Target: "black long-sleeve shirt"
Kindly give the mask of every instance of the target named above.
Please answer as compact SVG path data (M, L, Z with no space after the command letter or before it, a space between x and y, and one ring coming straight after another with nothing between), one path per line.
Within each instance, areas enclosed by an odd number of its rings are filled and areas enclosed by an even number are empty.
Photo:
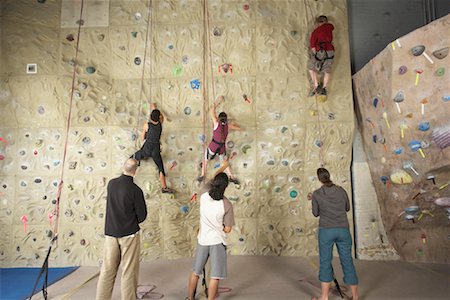
M108 184L107 191L106 222L105 220L105 235L119 238L136 233L140 229L139 224L145 220L147 216L147 209L142 190L133 181L133 177L123 174L120 177L110 180Z
M320 216L319 221L319 227L324 228L344 227L348 228L349 225L347 217L347 213L350 209L350 205L347 193L342 187L334 185L328 187L324 185L320 188L313 192L312 199L312 212L315 217Z

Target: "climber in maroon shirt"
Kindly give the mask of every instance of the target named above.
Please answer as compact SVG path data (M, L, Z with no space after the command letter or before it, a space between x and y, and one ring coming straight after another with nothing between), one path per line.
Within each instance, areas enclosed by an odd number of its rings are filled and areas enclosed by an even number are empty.
M327 93L326 89L331 76L331 69L333 62L334 55L333 36L332 31L334 30L334 26L330 23L329 24L326 16L319 16L316 20L317 25L310 37L310 42L309 44L310 52L308 64L308 69L315 88L311 91L310 96L312 96L316 93L326 95ZM323 71L324 75L323 83L320 87L318 80L318 73Z

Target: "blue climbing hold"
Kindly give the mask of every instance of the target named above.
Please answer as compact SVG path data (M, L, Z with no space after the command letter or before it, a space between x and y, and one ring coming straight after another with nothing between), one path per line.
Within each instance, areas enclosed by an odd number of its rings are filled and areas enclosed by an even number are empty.
M197 79L192 80L190 81L190 85L192 89L196 90L200 89L200 87L201 85L199 80Z
M421 131L428 131L430 128L430 126L429 122L421 122L420 124L419 122L418 129Z
M442 96L442 100L445 102L449 102L450 100L450 95L445 95L447 96Z
M394 148L394 153L398 155L399 154L401 154L403 150L404 149L400 147L395 149Z
M384 175L380 177L381 182L384 184L385 184L389 181L389 177L388 176L384 176Z
M376 96L373 100L373 105L376 109L378 103L378 99Z
M184 205L180 207L180 212L184 213L182 214L187 214L189 211L189 206L185 205Z

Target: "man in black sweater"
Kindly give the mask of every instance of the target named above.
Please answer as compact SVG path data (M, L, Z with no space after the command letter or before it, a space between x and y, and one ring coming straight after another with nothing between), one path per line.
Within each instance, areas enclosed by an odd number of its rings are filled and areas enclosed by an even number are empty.
M121 299L136 299L136 294L139 272L139 262L140 248L139 223L143 222L147 216L147 209L142 190L133 182L138 163L135 159L131 158L125 162L123 169L123 173L120 177L113 179L108 183L107 194L105 233L104 258L97 287L97 293L96 300L102 300L111 299L115 279L120 263L122 266L121 289L122 294Z

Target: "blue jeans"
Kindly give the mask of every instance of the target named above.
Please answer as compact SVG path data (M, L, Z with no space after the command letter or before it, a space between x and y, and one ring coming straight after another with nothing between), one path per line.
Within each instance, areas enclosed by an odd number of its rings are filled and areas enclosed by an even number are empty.
M358 278L354 266L352 258L352 239L348 228L319 228L319 247L320 263L319 280L322 282L333 282L333 271L332 267L333 247L336 244L340 260L344 275L344 283L348 285L358 285Z

